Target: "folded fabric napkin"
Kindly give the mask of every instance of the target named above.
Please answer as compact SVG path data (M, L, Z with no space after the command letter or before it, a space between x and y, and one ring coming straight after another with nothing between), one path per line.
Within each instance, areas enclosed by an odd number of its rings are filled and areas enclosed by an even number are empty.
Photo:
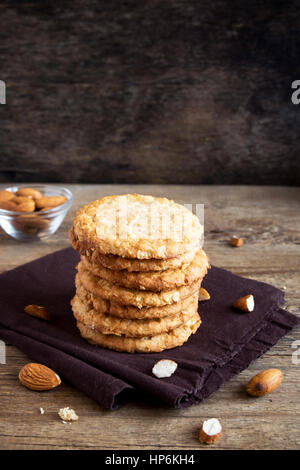
M74 282L75 266L79 259L78 253L69 248L54 253L0 275L0 339L19 348L33 360L49 366L70 383L107 408L116 409L127 401L139 395L161 401L178 408L198 403L216 391L221 385L264 353L289 331L300 323L300 319L278 307L283 302L283 293L270 285L237 276L223 269L212 266L202 285L211 293L211 301L198 303L202 324L197 332L181 347L159 353L143 354L120 353L93 346L80 337L70 306L70 301L75 291ZM178 363L178 368L170 378L159 379L152 375L152 367L160 359L172 359ZM255 310L250 313L240 313L231 307L234 300L250 293L255 297ZM23 311L27 304L44 305L49 311L53 320L48 322L31 317Z

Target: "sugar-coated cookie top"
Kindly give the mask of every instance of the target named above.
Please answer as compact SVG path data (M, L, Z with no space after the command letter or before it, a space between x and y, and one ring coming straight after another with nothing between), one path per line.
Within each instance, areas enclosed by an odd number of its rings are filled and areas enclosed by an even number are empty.
M191 249L200 241L203 229L198 218L183 206L169 199L135 194L125 194L127 195L106 196L82 207L76 214L70 235L73 247L82 253L86 250L91 249L104 254L113 254L123 257L142 259L158 258L163 259L179 256Z

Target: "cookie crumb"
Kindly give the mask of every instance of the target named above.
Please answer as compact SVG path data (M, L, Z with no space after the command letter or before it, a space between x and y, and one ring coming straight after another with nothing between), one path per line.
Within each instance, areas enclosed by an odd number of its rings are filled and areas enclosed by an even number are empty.
M40 410L40 414L43 415L45 414L45 411L41 406Z
M62 420L65 425L67 423L65 422L76 421L78 420L78 417L73 409L68 408L70 407L64 407L66 408L61 408L58 413L59 416Z

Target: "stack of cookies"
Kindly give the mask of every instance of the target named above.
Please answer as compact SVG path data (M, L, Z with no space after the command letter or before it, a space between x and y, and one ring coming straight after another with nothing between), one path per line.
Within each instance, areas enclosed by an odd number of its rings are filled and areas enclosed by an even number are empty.
M165 198L157 198L135 194L103 197L83 207L77 212L70 234L71 245L81 254L75 281L77 293L70 303L81 335L91 343L118 351L135 352L156 352L182 345L199 327L201 322L198 312L198 296L201 282L207 271L209 264L206 254L200 248L203 230L198 218L183 206Z

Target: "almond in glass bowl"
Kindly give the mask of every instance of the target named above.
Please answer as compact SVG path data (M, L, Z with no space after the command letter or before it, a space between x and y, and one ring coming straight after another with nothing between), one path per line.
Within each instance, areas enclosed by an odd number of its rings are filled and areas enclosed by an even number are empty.
M58 229L66 215L72 204L73 197L71 192L67 189L61 186L43 185L24 185L20 186L13 186L0 190L0 226L7 234L20 241L43 239L49 238Z

